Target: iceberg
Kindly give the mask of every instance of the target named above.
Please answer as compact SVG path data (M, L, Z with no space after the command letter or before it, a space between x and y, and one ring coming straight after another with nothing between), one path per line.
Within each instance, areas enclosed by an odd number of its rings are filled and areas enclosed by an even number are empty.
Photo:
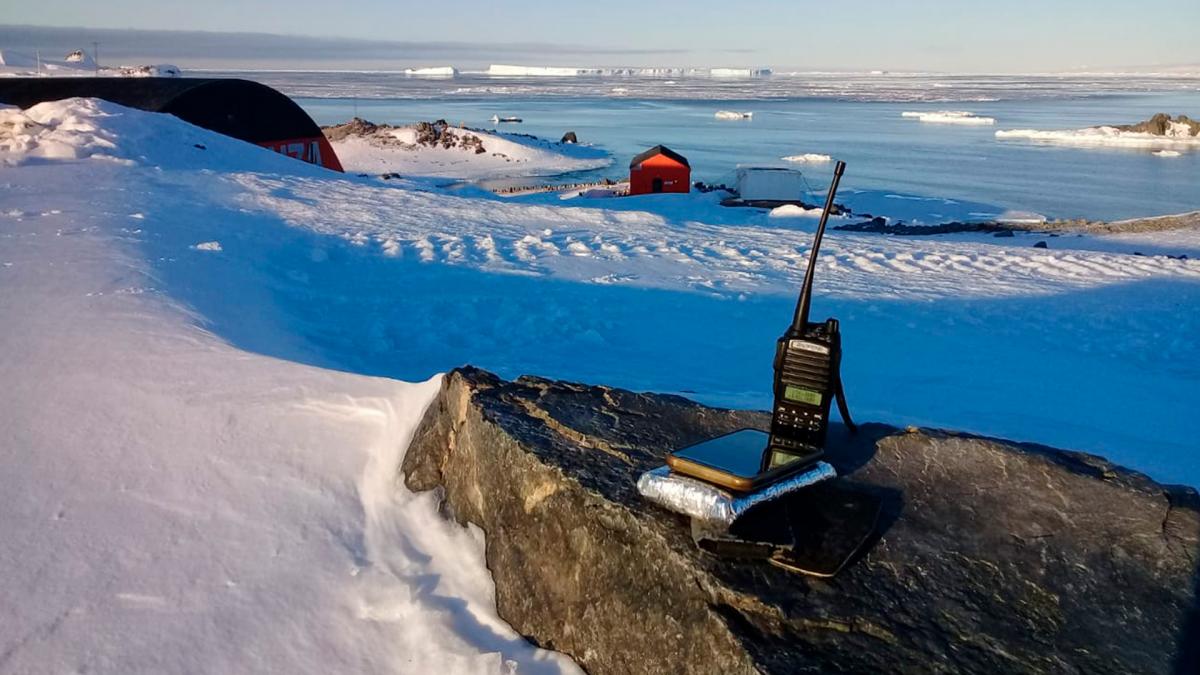
M604 74L598 69L591 69L571 67L529 66L491 64L486 74L493 76L516 77L571 77L590 74L595 75Z
M970 125L995 125L995 118L978 116L974 113L966 111L938 111L930 112L908 111L902 112L901 117L915 118L922 122L931 123Z
M408 68L403 71L406 75L412 76L435 77L454 77L458 75L459 71L455 68L451 66L440 66L436 67Z
M766 77L772 75L772 70L765 68L760 69L746 68L714 68L709 71L710 76L715 77L740 78Z
M806 153L802 154L787 156L780 158L784 161L798 163L819 163L828 162L832 159L830 155L814 153Z

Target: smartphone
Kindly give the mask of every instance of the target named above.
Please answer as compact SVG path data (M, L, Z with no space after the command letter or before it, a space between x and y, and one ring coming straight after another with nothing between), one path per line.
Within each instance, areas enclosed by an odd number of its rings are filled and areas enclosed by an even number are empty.
M754 491L808 467L821 455L820 451L807 451L785 448L771 444L769 433L754 429L743 429L677 450L667 455L666 462L672 471L739 492Z

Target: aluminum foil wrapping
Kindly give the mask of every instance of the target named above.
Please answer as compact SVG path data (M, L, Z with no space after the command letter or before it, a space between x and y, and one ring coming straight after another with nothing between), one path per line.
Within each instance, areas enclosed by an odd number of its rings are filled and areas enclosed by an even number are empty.
M637 483L637 489L645 498L665 508L697 519L730 525L739 517L754 506L780 497L837 476L835 469L826 462L817 462L812 468L770 485L752 493L736 494L708 483L675 473L671 473L669 467L663 466L642 474Z

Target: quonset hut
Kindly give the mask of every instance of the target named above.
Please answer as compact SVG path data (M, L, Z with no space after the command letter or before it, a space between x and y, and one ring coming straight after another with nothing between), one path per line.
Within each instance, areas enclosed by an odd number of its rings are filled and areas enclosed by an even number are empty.
M664 146L658 145L634 157L630 164L630 195L657 193L686 193L690 191L690 165L686 158Z
M339 160L317 124L291 99L266 85L242 79L204 78L187 78L52 77L48 78L0 78L0 102L24 108L43 102L75 97L98 98L129 107L155 112L168 113L197 126L261 146L292 157L333 170L343 171Z

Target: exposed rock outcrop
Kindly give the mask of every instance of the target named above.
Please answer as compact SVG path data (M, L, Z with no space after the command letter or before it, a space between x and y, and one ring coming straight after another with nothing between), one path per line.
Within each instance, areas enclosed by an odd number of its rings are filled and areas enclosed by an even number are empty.
M322 130L327 139L332 142L339 141L352 137L363 137L373 135L382 127L360 117L354 117L348 122L336 125L323 126ZM389 128L387 124L383 128Z
M1122 131L1147 133L1160 136L1200 136L1200 121L1193 120L1185 115L1181 115L1176 118L1164 113L1157 113L1148 120L1130 125L1119 125L1114 127Z
M440 119L433 122L419 122L409 127L373 123L355 116L351 121L342 124L322 127L322 131L330 142L339 142L351 138L363 138L378 146L395 146L411 149L421 146L448 149L457 148L479 154L487 152L482 139L476 134L464 128L454 128L444 120ZM411 135L412 143L400 139ZM395 133L402 130L407 133Z
M658 672L685 673L817 672L1146 673L1193 672L1200 637L1195 586L1200 529L1200 500L1190 488L1166 487L1092 456L963 435L867 425L853 438L836 429L829 459L842 475L884 499L884 520L878 541L858 563L829 581L803 577L761 563L719 559L696 549L685 519L645 503L636 493L634 479L675 447L744 426L764 427L766 414L706 408L684 399L530 378L507 382L474 368L451 372L411 442L402 467L409 488L442 490L448 516L483 527L501 616L536 643L568 653L592 674Z

